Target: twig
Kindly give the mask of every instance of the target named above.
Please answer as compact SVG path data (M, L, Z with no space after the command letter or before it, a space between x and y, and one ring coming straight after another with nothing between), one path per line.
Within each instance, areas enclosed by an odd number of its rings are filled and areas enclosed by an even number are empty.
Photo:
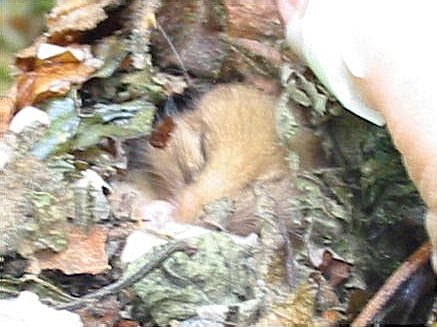
M58 309L76 309L86 304L91 300L99 299L108 295L118 293L122 290L136 283L146 276L150 272L158 267L175 252L183 251L190 255L195 249L187 243L183 241L179 241L169 246L160 253L155 256L137 271L130 275L122 277L121 279L94 292L68 303L62 304L55 307Z
M379 290L368 303L351 325L353 327L362 327L369 325L373 321L376 316L392 297L395 292L399 289L401 285L413 275L418 269L429 261L431 254L431 246L430 242L426 242L409 257L405 261L387 280L383 286Z
M173 53L174 53L175 57L179 64L185 79L186 79L188 85L191 86L192 84L191 80L187 72L187 70L177 50L174 46L172 41L170 39L167 34L158 22L156 22L156 26L168 44Z
M75 299L75 298L69 295L54 285L34 275L29 274L25 274L22 278L19 279L24 283L31 281L36 283L55 293L59 295L65 299L65 301L70 301Z

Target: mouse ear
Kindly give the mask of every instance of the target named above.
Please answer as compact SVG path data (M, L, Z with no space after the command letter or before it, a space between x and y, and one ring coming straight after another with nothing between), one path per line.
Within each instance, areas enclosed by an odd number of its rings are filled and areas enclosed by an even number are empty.
M294 17L298 16L302 17L304 13L307 6L308 0L276 0L276 5L281 18L284 25L288 25L292 22Z

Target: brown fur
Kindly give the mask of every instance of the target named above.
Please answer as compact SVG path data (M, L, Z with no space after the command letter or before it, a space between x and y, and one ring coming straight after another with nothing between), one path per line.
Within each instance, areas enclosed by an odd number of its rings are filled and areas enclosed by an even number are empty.
M174 118L176 127L169 141L164 149L148 147L146 157L149 167L149 173L153 178L159 198L172 202L176 207L175 219L186 222L192 222L201 214L203 206L209 202L228 196L234 196L252 182L262 180L271 181L287 174L288 170L284 157L284 150L279 146L275 128L274 109L275 99L243 84L218 85L202 97L193 111L186 112Z

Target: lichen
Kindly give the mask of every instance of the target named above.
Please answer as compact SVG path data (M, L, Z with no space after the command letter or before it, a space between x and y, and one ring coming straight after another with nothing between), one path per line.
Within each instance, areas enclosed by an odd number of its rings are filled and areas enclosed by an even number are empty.
M177 253L165 261L161 268L151 273L134 287L141 300L141 310L147 312L159 326L166 326L171 319L182 320L195 316L198 307L213 304L236 305L254 297L254 291L256 272L251 258L253 254L251 249L238 244L224 233L212 232L205 236L189 241L197 250L193 256L188 256L184 253ZM148 260L147 255L129 266L127 274L131 271L135 271Z
M45 161L39 160L28 152L39 139L44 130L38 126L25 129L23 133L11 138L8 133L4 140L6 146L15 149L13 158L8 162L0 173L0 197L2 201L2 210L0 214L0 256L16 252L27 258L37 251L49 249L55 251L61 251L67 246L68 240L67 225L71 223L77 224L87 228L96 221L106 218L109 213L109 205L104 195L102 185L96 185L92 181L80 184L75 183L85 178L75 167L73 156L66 154L52 157Z

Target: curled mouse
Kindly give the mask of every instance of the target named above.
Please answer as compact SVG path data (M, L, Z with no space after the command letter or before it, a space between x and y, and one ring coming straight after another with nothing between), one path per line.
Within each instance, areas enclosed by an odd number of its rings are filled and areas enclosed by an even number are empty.
M146 220L157 220L159 224L169 220L187 223L198 223L205 205L213 201L226 197L235 197L246 200L252 196L249 188L255 184L267 185L271 192L276 192L277 199L284 199L293 192L287 179L291 173L285 158L286 152L279 142L276 130L274 112L276 99L250 86L242 84L228 84L216 86L201 97L196 104L194 110L188 110L172 117L174 125L170 137L163 146L156 147L148 143L145 150L145 159L147 174L151 181L158 200L145 203L136 210L137 215ZM245 207L246 215L239 213L239 221L244 220L243 216L249 217L250 208ZM240 224L239 231L249 232ZM277 200L278 203L286 201ZM235 221L234 226L239 226Z

